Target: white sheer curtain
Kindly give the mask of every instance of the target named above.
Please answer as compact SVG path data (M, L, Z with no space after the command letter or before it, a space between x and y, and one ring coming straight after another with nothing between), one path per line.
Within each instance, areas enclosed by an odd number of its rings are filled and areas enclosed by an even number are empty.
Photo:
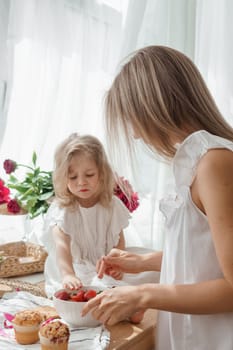
M1 28L7 26L8 66L8 102L7 123L0 145L0 163L6 158L11 158L24 163L29 162L33 150L37 151L41 167L52 169L53 153L57 143L72 132L91 133L97 136L105 143L103 128L102 107L103 95L119 68L118 64L129 53L140 47L153 44L166 45L176 48L185 53L198 64L226 117L232 121L232 80L231 67L232 40L231 14L233 5L230 0L207 0L203 1L193 0L45 0L14 0L8 1L0 0L2 7L7 15L9 9L9 21L0 13ZM118 170L119 174L128 177L140 195L141 205L133 215L130 226L126 231L128 244L141 245L158 249L162 248L163 240L163 220L158 210L158 203L164 192L170 179L170 167L156 160L139 141L137 145L138 164L134 173L121 162ZM0 177L4 175L0 166Z
M43 165L51 167L54 147L62 139L70 133L76 131L83 133L87 132L96 134L102 138L102 119L100 115L101 98L109 79L109 75L118 60L118 48L121 37L121 25L122 17L120 13L112 8L94 1L47 0L43 1L33 0L24 0L20 1L11 1L8 42L14 42L13 83L7 119L7 125L1 150L1 157L13 157L19 161L29 161L33 148L37 151Z
M128 34L124 36L121 49L121 58L125 57L131 52L141 47L149 45L164 45L173 47L185 53L193 59L195 38L195 11L196 1L192 0L149 0L145 1L135 0L129 2L124 32ZM143 145L139 142L136 146L138 164L134 173L130 175L129 170L127 174L131 179L140 196L141 204L133 216L130 227L127 231L129 242L136 241L138 245L144 245L158 249L162 249L164 236L163 231L163 218L159 210L159 201L163 196L172 180L171 170L168 165L163 162L157 157L148 152Z
M7 29L8 25L9 7L9 2L5 1L0 1L0 147L4 133L6 121L6 112L4 106L6 105L5 100L6 102L6 81L8 80L7 49Z
M233 4L232 0L224 0L220 1L216 0L207 0L203 1L199 0L197 2L196 42L195 51L195 60L209 87L221 111L230 124L233 126L233 67L232 63L233 51L233 28L232 24Z

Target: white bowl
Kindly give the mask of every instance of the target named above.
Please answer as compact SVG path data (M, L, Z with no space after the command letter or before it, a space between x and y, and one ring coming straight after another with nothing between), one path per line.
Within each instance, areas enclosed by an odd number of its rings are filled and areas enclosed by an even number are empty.
M99 325L101 321L94 319L90 312L86 315L82 317L81 312L86 302L74 301L66 300L62 300L56 297L56 293L57 293L64 290L70 292L72 292L65 289L64 289L57 291L53 297L53 300L54 306L57 312L62 319L72 326L81 327L95 327ZM91 287L93 286L89 287L83 287L84 290L92 289L96 290L98 293L99 289L96 287Z

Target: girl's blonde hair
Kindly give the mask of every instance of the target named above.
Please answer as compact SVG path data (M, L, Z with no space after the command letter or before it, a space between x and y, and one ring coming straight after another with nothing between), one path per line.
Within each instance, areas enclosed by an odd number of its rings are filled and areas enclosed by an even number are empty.
M108 207L111 201L113 193L114 179L113 173L108 161L104 148L100 141L96 137L89 135L85 135L81 136L76 133L73 133L58 146L55 152L55 168L53 174L53 183L56 197L60 205L64 207L74 205L77 201L77 197L72 194L68 189L67 185L69 166L72 157L77 154L84 155L93 159L97 166L99 173L100 186L99 187L99 201L103 206Z
M126 64L121 68L105 98L107 133L112 144L113 139L118 143L121 139L122 132L131 150L132 148L132 131L154 150L165 157L172 158L175 153L174 140L185 138L188 133L203 129L215 135L221 136L233 141L233 130L224 119L218 109L199 71L189 58L177 50L162 46L149 46L136 51Z

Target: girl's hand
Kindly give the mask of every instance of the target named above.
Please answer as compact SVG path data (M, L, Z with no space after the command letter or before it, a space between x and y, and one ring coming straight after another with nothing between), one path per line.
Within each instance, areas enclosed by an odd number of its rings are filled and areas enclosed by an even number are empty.
M107 256L104 256L98 261L97 266L97 273L99 278L103 278L104 274L107 274L113 276L110 274L115 273L121 273L125 272L132 273L136 273L140 272L141 266L141 255L114 248L113 248Z
M140 322L143 316L144 309L139 305L142 304L142 298L138 290L138 286L126 286L122 287L118 287L106 290L99 294L94 298L88 301L85 305L82 311L82 316L84 316L89 312L91 312L94 318L107 325L113 325L121 321L126 320L137 321L134 323Z
M74 275L67 275L63 278L62 283L63 287L69 289L71 289L72 290L81 288L83 286L81 280L77 277Z

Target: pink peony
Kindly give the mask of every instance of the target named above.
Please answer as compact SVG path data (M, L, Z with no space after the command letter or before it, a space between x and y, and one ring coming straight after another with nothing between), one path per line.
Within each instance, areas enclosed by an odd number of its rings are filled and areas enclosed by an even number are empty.
M6 159L3 164L3 166L7 174L10 174L15 171L17 164L15 161L8 159Z
M139 205L139 201L138 194L135 192L133 192L131 185L129 184L127 180L123 180L127 183L127 187L129 187L130 185L130 191L129 195L126 195L122 190L118 184L114 189L114 193L124 204L128 209L131 213L132 212L137 209Z
M10 192L9 188L8 188L4 186L4 183L1 179L0 181L0 204L7 203L10 199Z
M19 204L16 199L11 199L7 204L8 213L9 212L15 214L19 213L21 209Z

